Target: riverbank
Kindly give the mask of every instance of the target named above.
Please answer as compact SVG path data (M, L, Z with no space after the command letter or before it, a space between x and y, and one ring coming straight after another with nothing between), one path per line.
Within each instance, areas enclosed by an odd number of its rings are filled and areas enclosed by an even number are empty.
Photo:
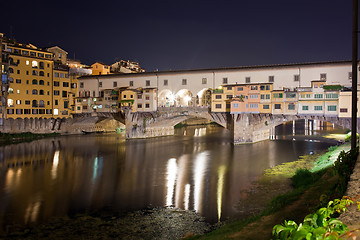
M268 205L264 211L245 220L235 221L231 222L216 230L203 236L198 236L192 239L265 239L263 240L272 239L272 230L275 225L283 223L286 220L292 220L296 222L302 222L305 216L315 211L321 206L327 205L328 201L337 198L341 198L344 193L342 189L349 179L344 179L340 174L334 174L334 168L325 168L334 163L328 163L338 156L342 150L349 148L348 143L342 146L330 148L330 151L323 155L317 157L312 168L315 174L323 174L320 179L315 181L315 183L306 188L295 189L287 194L281 195L273 199ZM359 230L360 214L355 203L339 219L349 226L350 231L354 231L359 236ZM359 187L360 169L359 159L357 156L357 163L351 176L347 190L346 196L357 197ZM279 166L272 171L269 170L268 173L280 172L284 169L284 176L289 176L290 169L300 162L296 163L283 164L287 167ZM340 171L349 172L347 164L342 170L340 166ZM307 158L301 158L300 163Z
M60 134L58 133L48 133L38 134L29 132L21 133L16 133L12 134L8 133L1 133L0 131L0 145L5 145L19 143L23 142L27 142L44 138L51 137L60 136Z

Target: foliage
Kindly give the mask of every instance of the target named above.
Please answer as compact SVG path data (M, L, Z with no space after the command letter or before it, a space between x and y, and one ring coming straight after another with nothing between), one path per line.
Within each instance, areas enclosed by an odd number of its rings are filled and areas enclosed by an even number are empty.
M275 237L275 239L304 239L308 240L317 239L337 239L348 230L347 226L339 220L333 217L334 215L345 211L349 205L353 203L352 199L345 197L341 199L336 199L328 203L327 207L321 208L315 213L307 215L304 219L302 223L298 224L293 221L285 221L284 224L274 226L273 230L273 234Z
M339 154L338 158L334 165L334 171L336 175L338 175L339 179L339 183L337 189L339 193L343 195L345 192L347 188L347 184L350 178L350 176L354 168L357 158L359 149L358 147L355 149L351 150L347 152L343 151Z
M348 132L345 136L345 140L344 138L345 142L350 142L351 140L351 132ZM359 135L357 132L356 137L358 139L359 139Z
M334 91L338 90L342 90L344 87L340 85L324 85L323 88L325 90L336 90Z
M296 188L297 188L310 185L311 184L314 182L314 174L312 173L307 169L297 169L294 176L291 178L293 187Z

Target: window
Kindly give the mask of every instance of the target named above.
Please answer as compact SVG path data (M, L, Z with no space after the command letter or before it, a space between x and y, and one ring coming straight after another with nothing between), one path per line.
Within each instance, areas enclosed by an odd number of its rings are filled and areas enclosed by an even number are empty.
M44 95L44 90L39 90L39 95Z
M34 60L33 62L32 60L32 68L38 68L38 62Z
M340 108L340 112L345 113L349 112L347 110L349 109L345 108Z
M30 105L30 100L25 100L25 104L28 105Z
M302 106L302 110L306 111L309 110L309 106Z
M228 90L232 90L232 87L228 86L227 89Z
M323 98L323 94L314 94L314 98L318 99L322 99Z
M270 109L269 105L267 104L265 105L263 105L263 109Z
M237 91L243 91L243 87L239 87L238 86Z
M67 109L69 104L69 102L68 101L64 101L64 108Z
M54 74L55 77L59 78L59 74L60 73L56 72Z
M39 62L39 69L44 69L44 62Z
M20 74L20 70L17 70L17 74Z
M149 95L145 95L145 100L150 100L150 96Z
M30 109L24 109L24 114L31 114L31 113Z
M44 102L45 101L41 100L39 102L39 107L45 107Z
M272 83L274 82L274 76L269 76L268 81Z
M69 87L69 82L63 82L63 87Z
M12 99L8 99L7 102L7 107L14 107L14 100Z
M43 71L39 71L39 76L45 76L45 75Z
M245 80L246 83L250 83L251 82L251 78L250 77L246 77Z
M102 82L99 82L98 85L100 87L102 87Z
M14 109L7 109L7 114L12 115L10 114L14 114Z
M37 100L33 100L32 103L32 107L38 107L38 105Z
M274 107L276 109L281 109L281 104L275 104Z
M137 107L138 108L142 108L142 104L138 104Z
M233 108L238 108L239 106L239 104L237 103L233 103Z
M274 93L273 96L273 98L283 98L283 93Z
M250 108L258 108L258 104L250 104Z
M64 73L60 73L60 78L64 78L65 76L65 74Z
M64 98L69 97L67 95L67 91L62 91L62 97Z
M32 92L33 95L37 95L38 93L39 92L35 89L33 89Z
M232 95L226 95L227 100L228 99L232 99Z
M16 79L16 83L20 83L19 84L21 83L21 79Z
M338 94L334 93L328 93L324 96L326 96L326 98L333 98L337 99L338 98Z
M202 84L207 84L207 78L202 78Z
M150 104L146 103L145 106L145 108L150 108Z
M296 82L300 81L300 75L296 74L298 75L294 75L294 81Z
M23 114L23 109L16 109L16 114Z
M21 100L16 100L16 104L19 105L21 104Z
M289 105L288 103L288 110L295 110L295 104L294 103L290 103Z
M164 86L168 86L168 80L164 80L163 84Z
M327 74L325 73L321 73L320 76L320 80L326 80L327 78Z
M44 85L44 80L39 80L39 85Z
M142 95L140 94L138 94L137 97L137 99L142 99Z
M60 81L54 81L53 85L56 87L58 87L60 85L59 82Z
M216 103L215 108L220 109L218 108L222 108L222 105L221 104L217 104Z
M150 86L150 80L146 80L146 84L144 85L149 86Z
M270 90L270 85L266 85L266 90Z
M58 100L55 100L54 105L58 106L56 105L58 105Z
M129 84L129 86L133 86L134 85L133 81L130 81Z
M250 94L250 99L258 99L258 95L256 94Z
M223 78L223 84L227 84L228 82L228 78Z
M115 80L113 83L113 87L117 87L117 82Z
M263 94L261 94L260 97L260 99L265 99L265 95Z
M251 86L250 89L253 90L258 90L258 86Z
M38 71L37 70L33 70L32 73L33 76L37 76L38 75Z
M216 100L217 99L221 99L222 97L222 95L215 95Z
M270 99L271 94L270 96L270 94L267 94L265 95L266 99Z
M35 57L36 57L36 53L31 51L30 54L30 56Z
M38 83L36 79L33 79L32 82L33 85L37 85L37 83Z
M55 96L59 96L60 95L60 91L56 90L54 90L54 94Z
M84 83L82 82L80 82L80 88L84 88Z
M296 93L286 93L286 98L296 98Z
M336 105L329 105L328 107L328 111L336 111Z
M27 51L23 50L22 53L23 55L28 56L29 55L29 51Z
M187 85L187 79L182 79L182 85Z
M321 111L322 110L322 106L314 106L314 110L317 111Z

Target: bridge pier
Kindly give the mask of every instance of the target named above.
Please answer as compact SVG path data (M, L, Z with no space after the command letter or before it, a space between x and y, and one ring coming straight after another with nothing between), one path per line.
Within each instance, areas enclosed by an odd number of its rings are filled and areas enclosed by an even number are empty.
M233 114L233 125L232 129L233 135L233 140L234 144L252 143L261 141L266 140L270 138L270 132L271 128L268 124L266 117L259 114L250 114L242 113L240 114Z

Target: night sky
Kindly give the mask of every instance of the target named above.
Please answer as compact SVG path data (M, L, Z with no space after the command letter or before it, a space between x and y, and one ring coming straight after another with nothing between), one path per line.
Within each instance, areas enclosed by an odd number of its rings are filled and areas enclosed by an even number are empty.
M2 4L0 29L6 36L15 38L18 42L31 43L38 47L59 46L69 53L68 57L79 59L87 65L98 61L111 64L120 59L138 61L145 71L229 67L251 65L276 64L346 60L351 60L352 22L352 0L281 0L195 1L140 1L43 1L7 1Z

